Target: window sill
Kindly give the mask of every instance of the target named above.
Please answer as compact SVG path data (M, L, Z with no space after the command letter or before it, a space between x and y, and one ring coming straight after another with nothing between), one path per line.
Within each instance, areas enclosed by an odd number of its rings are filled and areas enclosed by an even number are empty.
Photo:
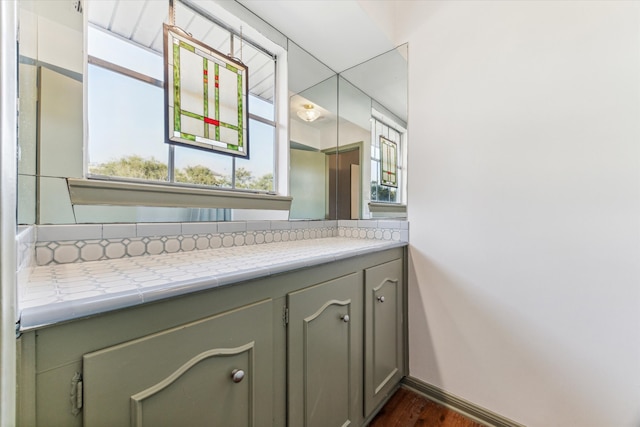
M406 214L408 208L403 204L393 203L373 202L369 202L369 208L370 212L375 213L396 213L400 214L402 213Z
M67 178L71 201L73 205L97 205L130 206L213 208L281 210L289 210L292 201L292 197L260 193L241 192L167 185L101 180Z

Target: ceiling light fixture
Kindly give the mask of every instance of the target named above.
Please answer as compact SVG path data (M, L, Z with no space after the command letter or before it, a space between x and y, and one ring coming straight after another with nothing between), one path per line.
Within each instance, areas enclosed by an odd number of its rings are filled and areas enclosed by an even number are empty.
M305 104L303 105L304 109L297 112L298 117L303 120L307 122L312 122L320 118L320 113L316 110L315 110L313 105L311 104Z

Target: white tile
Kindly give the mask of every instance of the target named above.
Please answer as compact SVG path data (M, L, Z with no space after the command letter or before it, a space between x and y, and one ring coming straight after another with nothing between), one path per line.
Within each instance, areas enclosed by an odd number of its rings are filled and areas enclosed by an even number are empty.
M161 240L157 240L155 239L147 243L146 248L147 246L146 252L151 255L156 255L160 254L164 252L164 244Z
M291 222L287 221L271 221L271 230L287 230L291 229Z
M224 247L229 247L233 246L234 242L234 240L233 236L229 235L227 235L223 237L222 242Z
M247 227L247 231L254 231L258 230L263 231L270 230L271 228L271 222L269 221L247 221L246 225Z
M338 220L338 227L349 227L353 228L357 227L358 223L358 221L356 220Z
M111 259L120 258L124 256L127 250L124 244L120 243L111 243L105 247L105 254L107 258Z
M140 241L133 241L126 245L126 251L128 255L133 257L138 256L139 256L145 253L146 249L144 242Z
M376 220L357 220L357 227L360 228L374 228L378 227L378 221Z
M41 66L39 110L40 116L39 131L40 175L51 177L72 177L81 178L83 174L83 130L81 125L83 118L83 83L74 79ZM83 34L78 33L81 39Z
M136 224L103 224L102 236L104 239L127 238L136 237Z
M72 293L68 295L65 296L65 301L81 300L82 299L99 296L104 295L101 291L85 291L87 292Z
M204 250L209 248L209 238L205 237L198 237L200 238L196 239L196 248L200 250Z
M182 251L186 251L186 252L195 250L196 244L196 240L190 237L186 237L182 240L181 245L181 247Z
M18 224L34 224L36 221L36 177L31 175L24 175L20 174L17 181L18 187L18 199L17 208Z
M218 232L221 233L242 232L247 230L247 226L245 222L222 222L218 223Z
M80 252L79 248L74 245L62 245L54 250L54 257L53 257L55 261L62 264L76 262L80 256Z
M90 240L102 238L102 225L98 224L75 224L71 225L42 225L37 227L37 240L40 242L63 241Z
M363 253L377 247L382 248L392 243L378 240L334 238L330 239L298 240L300 236L310 235L309 230L299 229L286 231L216 235L221 244L230 247L217 249L207 249L188 253L180 252L169 255L158 255L81 263L38 267L30 279L38 281L31 284L29 296L22 292L21 308L29 307L26 324L48 316L60 316L72 309L72 317L81 312L87 314L128 306L146 300L156 299L199 289L204 289L220 283L229 283L302 266L314 265ZM37 312L38 304L31 302L34 294L43 305L52 298L69 304L58 305L53 309L43 307ZM286 242L246 246L250 235L256 243L270 242L276 235L287 238ZM362 233L383 235L382 229L346 229L358 235ZM63 245L56 249L64 251L77 246ZM170 284L180 282L180 291L176 291ZM145 245L140 241L132 241L130 245ZM150 243L162 243L162 240L151 240ZM392 237L391 230L384 230ZM58 321L69 319L57 317ZM109 298L102 297L109 292ZM144 294L146 288L150 293Z
M300 229L308 229L309 227L309 221L302 220L300 221L290 221L291 227L291 229L297 230Z
M84 246L80 249L80 256L82 260L87 261L92 261L99 260L104 254L104 247L97 243L92 243Z
M139 223L137 226L136 236L140 237L169 236L181 235L182 230L182 223Z
M385 229L399 229L401 221L389 220L379 220L378 223L378 228Z
M179 251L181 246L180 240L176 239L168 239L165 243L165 248L166 252L170 253L174 253Z
M212 249L219 248L222 246L222 240L221 236L217 235L215 235L210 238L210 246Z
M18 135L18 139L20 154L18 161L18 171L19 175L18 180L20 183L20 175L25 176L31 176L35 178L36 173L37 127L33 125L33 121L36 117L37 111L37 98L38 94L36 88L38 87L37 80L38 66L29 64L19 64L19 107L20 111L18 124L19 130ZM23 30L25 22L21 12L20 21L21 32L20 49L22 55L29 56L33 58L37 57L37 47L34 47L34 51L31 55L25 52L27 44L24 36L28 33L37 34L36 28L26 31ZM33 194L35 204L35 190ZM36 220L29 222L34 224Z
M214 234L218 232L218 224L214 222L203 222L201 223L182 223L181 225L182 229L181 234L186 235L192 235L197 234L199 235Z

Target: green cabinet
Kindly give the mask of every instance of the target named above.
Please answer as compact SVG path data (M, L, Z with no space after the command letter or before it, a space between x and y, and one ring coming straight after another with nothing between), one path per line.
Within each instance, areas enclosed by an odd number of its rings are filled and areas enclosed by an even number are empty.
M24 332L18 341L18 425L56 427L216 425L227 426L327 427L364 425L397 386L406 371L404 356L404 292L405 248L393 248L333 262L144 304Z
M373 412L395 388L404 374L404 348L403 271L403 260L399 259L365 269L365 290L364 294L365 304L365 350L364 407L366 417Z
M324 427L358 425L361 417L362 351L362 296L361 291L362 273L358 272L288 294L289 321L288 326L288 390L289 426Z
M187 425L192 426L218 425L223 426L272 426L272 403L263 397L272 395L272 354L271 301L264 301L88 354L83 355L84 425L89 427L110 426L147 426L151 427Z

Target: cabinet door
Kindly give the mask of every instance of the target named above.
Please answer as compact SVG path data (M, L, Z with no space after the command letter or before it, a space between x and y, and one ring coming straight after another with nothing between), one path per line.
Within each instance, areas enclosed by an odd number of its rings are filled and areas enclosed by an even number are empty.
M267 397L272 396L272 301L267 300L119 345L87 354L83 357L84 425L89 427L100 426L263 426L272 426L272 401Z
M288 294L289 319L288 334L288 369L289 427L325 427L354 426L359 424L361 409L362 360L362 273L356 273Z
M365 270L365 416L369 415L395 387L403 376L403 313L402 260L395 260Z

